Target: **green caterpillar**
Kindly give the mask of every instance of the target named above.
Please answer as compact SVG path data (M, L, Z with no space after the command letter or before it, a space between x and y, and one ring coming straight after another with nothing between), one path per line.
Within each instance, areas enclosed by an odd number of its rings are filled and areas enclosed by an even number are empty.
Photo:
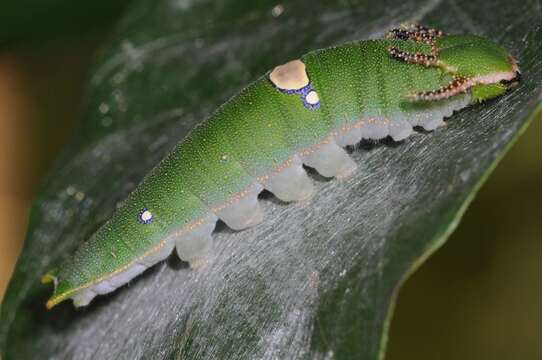
M54 293L45 306L51 308L65 299L72 298L76 307L87 305L97 295L112 292L154 264L168 257L175 247L179 257L194 267L202 266L212 246L211 235L219 218L235 231L257 225L264 218L258 203L258 194L265 188L284 202L301 201L311 196L314 188L302 165L312 167L325 177L347 177L355 171L356 165L343 148L365 139L379 139L389 136L397 142L408 137L416 126L432 130L444 124L443 119L465 106L501 95L519 80L519 70L515 60L504 48L486 39L471 35L447 35L440 31L417 25L404 25L389 32L386 39L354 42L313 52L277 67L233 97L181 142L143 180L108 221L61 266L59 271L52 271L43 276L43 282L54 282Z

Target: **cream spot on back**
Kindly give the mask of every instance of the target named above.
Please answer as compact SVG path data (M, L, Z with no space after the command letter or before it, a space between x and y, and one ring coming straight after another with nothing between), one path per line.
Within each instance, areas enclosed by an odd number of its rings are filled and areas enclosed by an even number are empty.
M312 90L307 94L306 99L307 103L314 105L319 103L319 97L316 91Z
M309 79L306 70L305 64L301 60L297 59L284 64L277 66L272 71L269 76L270 81L277 87L284 90L297 90L301 89L309 84Z

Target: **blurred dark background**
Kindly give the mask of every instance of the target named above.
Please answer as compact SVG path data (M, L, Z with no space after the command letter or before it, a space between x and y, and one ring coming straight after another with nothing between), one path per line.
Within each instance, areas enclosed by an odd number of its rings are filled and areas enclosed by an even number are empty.
M542 348L539 343L539 326L542 322L541 241L542 226L540 206L542 202L542 124L540 115L497 168L471 206L458 229L444 246L440 249L407 281L400 294L391 327L387 359L542 359ZM36 20L37 27L42 26L47 31L20 31L23 27L14 22L15 16L4 19L6 12L0 18L0 90L0 213L4 215L0 217L0 299L3 294L24 239L29 207L41 180L55 156L75 129L86 77L92 62L92 55L126 1L111 2L107 5L84 7L64 4L60 1L43 11L72 13L69 21L75 24L66 34L66 24L56 23L52 26L46 23L47 13L26 17L23 1L9 9L26 23ZM86 17L85 13L94 11L102 16ZM43 39L58 38L53 42Z

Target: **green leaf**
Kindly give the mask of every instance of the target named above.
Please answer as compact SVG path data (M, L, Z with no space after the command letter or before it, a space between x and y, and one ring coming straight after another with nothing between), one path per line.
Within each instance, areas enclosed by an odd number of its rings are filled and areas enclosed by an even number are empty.
M373 2L366 0L332 2L290 1L280 6L270 1L167 0L134 2L123 16L112 39L103 48L90 79L82 128L49 176L33 208L27 240L0 313L0 347L6 358L29 359L40 357L90 359L181 358L185 359L296 358L382 359L392 307L400 285L413 270L447 239L483 181L540 108L542 89L542 35L540 1L493 1L490 14L484 2L405 1ZM215 235L215 247L207 268L192 271L173 257L112 294L97 298L89 307L76 311L68 302L47 313L43 305L52 289L39 284L39 276L65 258L99 226L137 183L190 129L231 96L274 65L293 59L308 51L354 39L380 36L389 28L403 21L419 21L453 33L474 32L503 44L521 61L522 85L502 98L463 110L451 118L447 127L431 133L417 133L401 143L364 143L351 154L362 169L348 181L324 181L316 177L317 195L306 204L283 205L266 196L262 201L267 221L252 229L236 233L221 227Z

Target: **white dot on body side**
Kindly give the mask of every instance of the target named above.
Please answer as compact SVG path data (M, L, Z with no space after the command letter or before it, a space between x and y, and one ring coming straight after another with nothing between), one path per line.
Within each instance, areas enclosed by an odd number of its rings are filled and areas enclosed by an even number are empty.
M316 91L312 90L307 94L306 99L307 103L314 105L318 103L319 103L320 100L318 95Z
M147 210L145 210L141 215L141 220L145 222L151 220L153 216L151 212Z

